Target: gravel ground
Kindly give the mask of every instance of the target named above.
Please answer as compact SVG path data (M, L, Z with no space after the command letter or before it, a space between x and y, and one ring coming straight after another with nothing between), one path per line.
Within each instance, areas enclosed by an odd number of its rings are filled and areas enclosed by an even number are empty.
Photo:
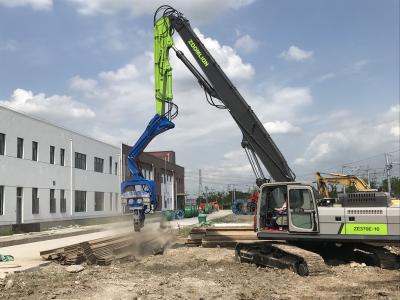
M69 273L64 266L53 263L34 272L9 275L0 285L0 299L199 299L348 299L400 299L400 270L386 270L357 263L343 263L336 265L329 265L329 274L305 277L301 277L288 270L279 270L268 268L258 268L253 265L239 263L234 259L234 250L221 248L188 248L184 246L186 231L181 229L177 235L170 233L160 233L159 240L165 244L166 240L176 242L171 248L166 250L163 255L150 255L145 252L128 262L117 262L110 266L85 266L84 270L78 273ZM224 222L247 222L252 216L228 216L220 220ZM391 251L399 254L400 248L391 247Z
M35 272L15 274L8 277L0 289L0 299L193 299L307 299L311 298L332 299L400 299L400 270L385 270L369 266L363 267L359 264L346 264L329 267L331 271L329 275L301 277L287 270L278 270L267 268L258 268L253 265L241 264L234 260L234 250L219 248L185 248L182 239L173 248L166 251L164 255L146 256L130 262L118 263L106 267L88 266L80 273L68 273L65 266L53 264Z

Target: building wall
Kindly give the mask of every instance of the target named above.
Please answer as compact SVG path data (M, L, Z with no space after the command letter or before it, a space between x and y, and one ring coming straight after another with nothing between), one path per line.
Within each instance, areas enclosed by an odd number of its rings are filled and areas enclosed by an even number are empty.
M172 151L161 151L157 152L143 152L139 157L139 165L145 178L154 180L155 184L157 203L157 210L162 211L162 210L181 209L184 207L184 192L185 188L184 183L184 168L175 163L175 153ZM131 147L122 143L122 176L125 180L129 179L131 175L127 167L127 156Z
M43 222L116 215L120 214L121 206L118 199L119 189L119 178L115 171L115 162L119 164L119 148L25 115L0 106L0 133L6 134L6 147L4 155L0 155L0 186L4 186L4 200L3 215L0 215L0 225L15 224L17 213L17 187L22 187L23 191L22 204L22 223ZM75 190L81 190L86 191L86 212L75 212L74 200ZM104 211L94 211L94 196L95 192L104 192ZM86 155L86 170L74 168L75 156L75 151ZM32 214L32 188L38 188L39 208L39 214ZM104 173L94 172L94 156L104 159ZM17 158L17 137L24 138L23 158ZM50 213L50 189L55 189L56 213ZM66 206L66 212L60 212L60 189L65 190ZM32 161L32 141L36 141L38 145L38 161ZM64 167L60 165L60 149L65 149L65 160ZM55 147L54 164L50 164L50 145ZM109 157L112 157L112 174L109 174ZM112 192L112 201L113 207L110 207L109 196Z

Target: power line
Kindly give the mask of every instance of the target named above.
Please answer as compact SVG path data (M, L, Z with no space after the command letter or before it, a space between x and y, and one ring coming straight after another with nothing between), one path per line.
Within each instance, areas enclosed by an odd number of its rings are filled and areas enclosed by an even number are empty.
M398 150L396 150L392 151L379 154L365 158L361 159L362 160L355 161L348 163L343 164L343 166L354 164L368 160L370 160L370 159L378 157L383 156L386 154L390 154L395 153L400 151L400 149Z
M331 167L324 168L326 171L331 170L336 170L341 167L350 165L365 161L370 160L370 159L384 156L386 153L390 154L398 152L400 152L400 149L396 149L398 150L395 150L378 154L368 157L363 158L359 160L343 164L340 165L338 164L330 166ZM298 177L303 177L316 174L314 173L316 172L309 172L311 173L307 173L299 174Z

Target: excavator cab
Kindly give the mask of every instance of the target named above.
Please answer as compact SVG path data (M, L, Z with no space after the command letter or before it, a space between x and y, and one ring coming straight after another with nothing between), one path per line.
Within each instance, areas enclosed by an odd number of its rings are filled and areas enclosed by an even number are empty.
M272 234L279 233L308 233L319 232L317 207L313 189L310 185L291 183L267 183L262 186L260 196L258 211L258 220L257 225L258 231L267 232Z

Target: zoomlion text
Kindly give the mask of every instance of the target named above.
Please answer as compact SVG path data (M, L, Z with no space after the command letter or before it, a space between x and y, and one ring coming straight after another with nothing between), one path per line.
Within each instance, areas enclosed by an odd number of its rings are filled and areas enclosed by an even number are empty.
M191 39L186 43L188 43L200 60L203 64L203 65L207 67L209 63L208 63L207 59L206 59L198 48L196 44L194 43L192 39Z

